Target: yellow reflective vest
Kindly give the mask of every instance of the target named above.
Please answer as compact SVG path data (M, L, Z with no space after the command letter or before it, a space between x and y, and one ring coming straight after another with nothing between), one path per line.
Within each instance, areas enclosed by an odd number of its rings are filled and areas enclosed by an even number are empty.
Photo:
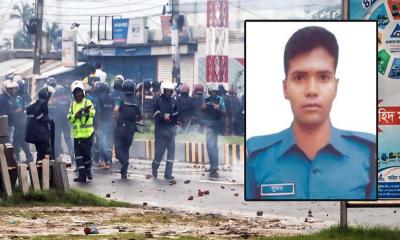
M82 102L78 103L75 101L71 104L69 113L67 116L68 121L73 125L73 137L76 138L87 138L91 137L94 131L93 123L93 119L95 114L95 110L92 101L88 99L84 98ZM91 106L89 110L89 113L82 112L81 117L82 118L76 118L75 116L78 111L83 108L89 106Z

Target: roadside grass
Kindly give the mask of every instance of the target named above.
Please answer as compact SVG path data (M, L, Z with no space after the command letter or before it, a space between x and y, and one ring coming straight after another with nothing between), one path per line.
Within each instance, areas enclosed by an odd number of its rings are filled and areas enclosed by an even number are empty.
M39 191L37 192L31 191L28 195L24 196L21 191L17 188L13 193L12 197L1 196L0 203L0 207L9 207L32 206L87 206L110 207L134 207L135 205L129 203L112 200L108 200L90 193L89 193L72 188L67 192L63 192L58 190L52 189L49 191Z
M251 238L254 239L285 240L370 240L400 240L400 228L391 228L382 226L376 227L366 227L364 226L350 227L346 230L341 230L338 226L334 226L326 229L324 229L319 232L308 235L295 236L285 237L255 237Z

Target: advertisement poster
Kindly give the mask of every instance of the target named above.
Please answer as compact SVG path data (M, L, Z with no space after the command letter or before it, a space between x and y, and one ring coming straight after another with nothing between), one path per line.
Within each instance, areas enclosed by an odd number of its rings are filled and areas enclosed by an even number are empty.
M63 66L68 67L75 67L77 64L77 58L76 37L76 32L74 31L63 30L62 35L62 62Z
M397 90L400 89L400 16L399 12L400 4L400 0L391 0L387 1L381 0L369 0L364 1L358 0L350 0L350 19L363 19L378 20L378 34L379 38L378 43L378 199L400 199L400 141L399 137L400 133L400 92Z
M113 30L112 34L114 43L126 43L127 39L129 22L129 19L125 19L121 18L122 19L113 19Z

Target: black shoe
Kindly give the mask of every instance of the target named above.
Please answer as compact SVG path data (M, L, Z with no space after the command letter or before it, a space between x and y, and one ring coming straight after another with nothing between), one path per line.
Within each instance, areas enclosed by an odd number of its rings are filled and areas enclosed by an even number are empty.
M169 180L173 180L174 178L174 176L164 176L164 179Z
M73 179L75 183L76 182L79 182L86 183L86 177L84 177L78 176L78 177Z
M87 177L88 180L92 180L93 178L92 173L90 172L88 172L86 173Z
M121 179L127 179L128 178L127 173L121 173Z
M156 171L153 167L152 171L152 175L154 179L157 179L157 174L158 176L157 169Z
M211 173L210 171L209 177L214 178L219 178L219 176L218 172L214 171L212 171Z

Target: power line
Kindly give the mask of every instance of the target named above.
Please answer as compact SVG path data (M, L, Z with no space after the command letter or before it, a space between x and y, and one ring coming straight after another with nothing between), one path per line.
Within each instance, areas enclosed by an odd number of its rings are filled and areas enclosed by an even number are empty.
M102 9L107 8L120 7L125 7L135 5L141 4L139 3L149 2L149 0L142 0L144 1L130 3L124 4L123 3L117 5L110 5L102 6L90 7L90 9ZM45 7L55 8L64 9L82 9L82 7L71 7L61 6L45 5ZM124 5L122 6L121 4L122 4ZM61 0L56 0L59 1ZM69 0L67 1L70 2ZM80 0L79 2L81 2Z

